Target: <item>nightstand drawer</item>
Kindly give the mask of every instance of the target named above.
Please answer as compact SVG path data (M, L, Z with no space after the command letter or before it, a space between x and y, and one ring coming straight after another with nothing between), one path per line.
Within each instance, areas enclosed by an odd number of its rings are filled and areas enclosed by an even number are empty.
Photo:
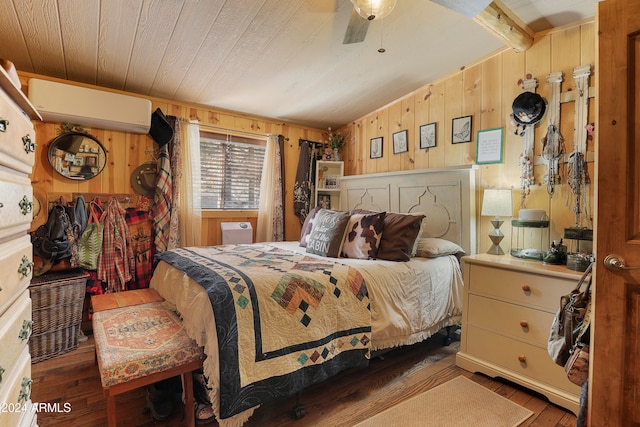
M31 301L29 295L29 291L25 290L14 304L13 303L2 318L0 325L0 372L10 372L24 348L28 344L28 340L31 333L32 327L31 316L32 318ZM0 387L2 382L0 378Z
M503 269L475 265L469 271L470 278L466 278L465 283L469 288L469 293L483 295L519 304L529 307L536 307L554 313L558 310L561 296L571 291L577 285L578 279L572 280L543 275L537 275Z
M28 352L28 348L25 347L18 362L14 366L11 370L7 370L4 374L3 384L0 388L0 403L6 405L5 410L0 417L0 427L15 427L23 416L23 412L30 409L30 398L32 381L31 376L31 360Z
M470 294L468 308L468 324L473 325L521 340L537 346L546 349L551 325L554 315L548 312L503 302L498 300Z
M0 315L4 315L3 313L18 296L21 290L28 288L32 274L32 249L30 235L26 234L18 238L0 244L0 269L3 273L3 278L0 282Z
M467 351L477 357L504 368L520 376L525 376L533 380L544 383L573 394L579 394L581 388L567 380L563 367L556 365L544 349L479 328L468 324L469 331L467 341ZM520 362L519 358L525 358L524 362Z

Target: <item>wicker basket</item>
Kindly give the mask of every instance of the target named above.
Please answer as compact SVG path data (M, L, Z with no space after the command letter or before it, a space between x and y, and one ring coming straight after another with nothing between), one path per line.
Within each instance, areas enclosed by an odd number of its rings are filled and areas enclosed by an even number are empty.
M83 270L72 270L72 271L48 274L33 279L29 288L32 301L32 312L33 328L29 343L30 351L33 363L41 361L73 350L78 347L78 343L86 285L87 275Z

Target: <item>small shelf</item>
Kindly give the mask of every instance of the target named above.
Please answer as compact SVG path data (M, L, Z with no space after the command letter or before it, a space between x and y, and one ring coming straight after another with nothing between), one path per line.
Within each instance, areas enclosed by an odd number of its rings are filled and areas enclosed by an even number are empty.
M314 186L314 196L312 202L313 206L321 206L328 209L340 210L340 181L344 174L344 162L340 161L324 161L320 160L316 162L316 168Z

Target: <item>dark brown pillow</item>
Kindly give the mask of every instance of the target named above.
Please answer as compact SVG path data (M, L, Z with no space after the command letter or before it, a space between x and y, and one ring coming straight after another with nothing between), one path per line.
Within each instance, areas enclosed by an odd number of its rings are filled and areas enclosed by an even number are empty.
M316 206L308 213L302 226L301 231L299 246L306 247L308 241L308 237L311 232L313 225L314 219L317 213L322 207Z
M424 215L417 215L394 213L386 213L384 223L384 231L380 243L377 258L393 261L409 261L411 257L415 241L419 233Z

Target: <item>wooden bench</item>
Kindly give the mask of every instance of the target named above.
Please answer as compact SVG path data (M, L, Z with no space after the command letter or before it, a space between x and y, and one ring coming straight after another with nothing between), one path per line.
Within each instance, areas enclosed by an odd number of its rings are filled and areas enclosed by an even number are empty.
M185 404L186 421L188 426L194 426L195 422L192 372L202 367L204 356L203 350L187 334L178 316L164 306L163 299L152 288L111 294L92 296L93 317L92 321L97 358L104 394L107 400L107 418L109 427L116 427L116 405L115 396L128 391L179 375L182 376Z

